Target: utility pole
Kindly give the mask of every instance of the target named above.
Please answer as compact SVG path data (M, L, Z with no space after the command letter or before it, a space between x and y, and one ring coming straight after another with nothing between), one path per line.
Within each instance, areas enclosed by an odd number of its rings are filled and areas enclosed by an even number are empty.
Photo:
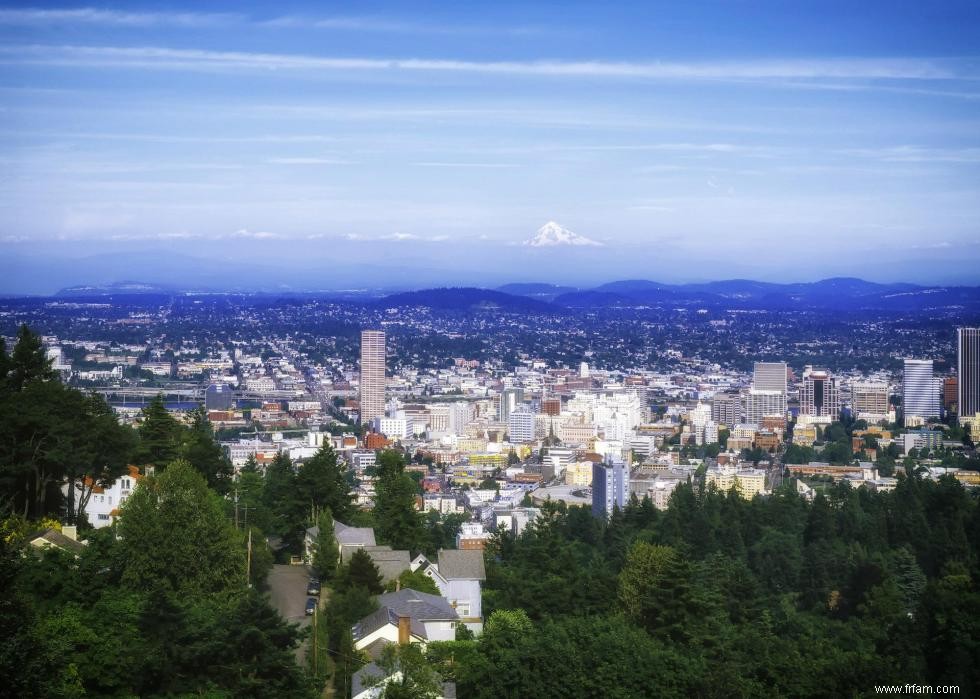
M236 530L239 529L239 509L238 511L239 495L238 486L236 482L234 502L235 504L235 522Z
M250 529L248 534L247 557L247 562L246 573L247 587L251 589L250 572L251 563L252 545L252 534Z

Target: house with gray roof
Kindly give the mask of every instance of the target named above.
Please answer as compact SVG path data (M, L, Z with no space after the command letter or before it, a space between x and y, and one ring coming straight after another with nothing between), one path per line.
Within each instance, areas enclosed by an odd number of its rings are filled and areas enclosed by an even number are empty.
M371 547L376 546L375 536L373 528L367 527L351 527L334 519L334 534L342 562L347 562L356 548ZM307 565L311 564L316 540L319 535L319 526L314 526L307 529L304 536L304 558Z
M352 699L377 699L381 694L388 683L401 681L402 673L397 670L389 676L384 676L385 671L376 663L372 662L359 669L352 677L352 688L351 695ZM442 690L441 694L433 695L432 699L457 699L456 686L454 682L443 682L441 686Z
M384 594L379 597L379 609L362 619L352 627L352 634L356 649L365 651L374 659L380 658L382 649L389 643L418 643L424 645L431 641L455 640L456 627L460 620L459 615L447 600L440 596L428 594L407 588L399 591Z
M458 613L462 622L475 633L481 633L483 625L482 612L482 582L486 580L486 575L483 551L478 549L466 550L439 550L438 563L433 563L421 554L413 560L411 568L413 572L420 570L433 580L442 595Z

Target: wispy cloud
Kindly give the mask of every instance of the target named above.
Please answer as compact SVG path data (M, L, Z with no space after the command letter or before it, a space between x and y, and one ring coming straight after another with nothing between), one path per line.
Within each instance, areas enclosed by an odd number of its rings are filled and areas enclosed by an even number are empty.
M296 165L300 166L307 165L348 165L357 164L353 161L333 158L307 157L280 157L267 160L268 164L285 165Z
M278 234L264 231L253 231L243 228L236 231L230 235L230 237L237 238L262 239L277 239L283 237Z
M873 158L885 162L918 163L940 162L953 163L980 163L980 148L971 147L961 148L935 148L907 145L879 148L847 149L840 152L845 155Z
M127 12L94 8L89 7L72 9L49 9L35 8L13 9L0 9L0 24L19 25L84 24L135 27L174 26L190 28L216 27L242 21L244 16L238 14L222 13Z
M313 56L309 55L216 51L155 47L63 46L31 45L0 47L4 63L70 66L128 68L149 68L170 70L327 71L446 72L559 77L673 80L774 80L778 79L931 80L976 79L979 75L971 62L955 59L879 58L687 62L528 61L479 61L402 58L385 59Z
M558 30L552 27L525 26L448 24L399 20L378 16L343 16L317 17L298 15L287 15L261 22L262 26L277 28L343 30L359 32L419 34L462 35L486 35L531 36L557 33L568 34L567 30Z
M432 161L414 163L414 165L421 167L450 168L474 168L497 169L516 168L521 167L519 164L513 163L472 162Z

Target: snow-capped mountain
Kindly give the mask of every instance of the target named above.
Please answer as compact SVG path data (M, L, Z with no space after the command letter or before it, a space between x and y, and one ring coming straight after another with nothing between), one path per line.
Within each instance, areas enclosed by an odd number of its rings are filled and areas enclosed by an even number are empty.
M603 244L585 237L566 229L554 221L550 221L537 230L534 237L524 242L525 246L540 247L567 246L599 246Z

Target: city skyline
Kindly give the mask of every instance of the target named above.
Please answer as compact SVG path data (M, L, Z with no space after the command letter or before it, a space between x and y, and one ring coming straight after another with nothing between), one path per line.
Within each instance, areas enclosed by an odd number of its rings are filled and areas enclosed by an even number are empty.
M537 280L543 265L564 271L541 282L641 277L673 282L745 277L782 282L843 275L927 283L976 283L980 262L976 77L978 9L969 3L947 3L941 11L875 2L854 6L765 3L735 9L723 3L552 8L511 3L475 8L384 3L326 9L309 3L249 4L236 12L199 5L37 5L1 8L0 153L6 175L0 186L0 252L30 278L83 267L115 269L115 276L66 281L55 286L139 278L138 270L202 259L234 264L260 260L287 280L293 268L343 268L368 259L360 274L373 285L402 264L444 272L456 282L478 271L499 282ZM547 222L555 221L594 245L525 246ZM834 254L803 255L816 246Z

